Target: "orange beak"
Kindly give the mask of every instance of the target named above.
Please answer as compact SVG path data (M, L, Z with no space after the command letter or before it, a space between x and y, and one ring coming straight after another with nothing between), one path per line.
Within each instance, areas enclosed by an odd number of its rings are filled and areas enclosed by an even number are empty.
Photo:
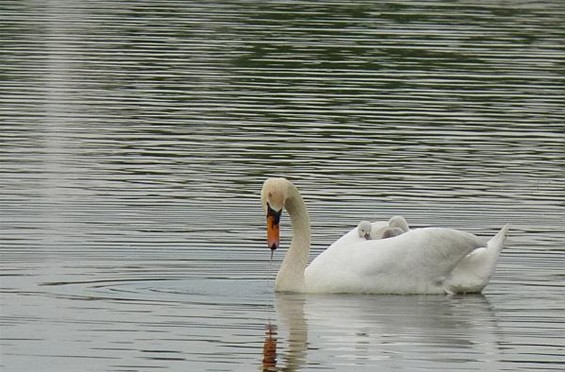
M268 246L272 252L278 248L280 243L280 232L279 225L282 209L278 211L272 210L269 205L267 209L267 240Z

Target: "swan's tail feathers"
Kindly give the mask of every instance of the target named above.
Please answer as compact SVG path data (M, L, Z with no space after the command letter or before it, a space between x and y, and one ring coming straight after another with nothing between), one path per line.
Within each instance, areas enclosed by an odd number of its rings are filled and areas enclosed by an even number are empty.
M444 288L447 293L480 293L488 283L495 270L496 263L508 235L509 225L507 224L492 238L487 242L487 246L475 250L463 258L452 271L444 284Z
M497 261L503 248L505 242L508 236L509 228L509 224L506 224L496 235L487 242L487 245L484 260L485 260L484 269L487 269L489 279L493 275Z
M509 229L509 224L506 224L496 235L487 242L487 248L488 250L492 250L500 252L501 251L504 244L508 235Z

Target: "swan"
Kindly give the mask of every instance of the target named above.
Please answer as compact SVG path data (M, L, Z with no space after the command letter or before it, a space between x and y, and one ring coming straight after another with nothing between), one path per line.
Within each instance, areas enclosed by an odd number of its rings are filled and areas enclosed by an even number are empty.
M355 227L322 252L308 265L311 237L309 212L297 187L286 178L269 178L264 182L261 192L261 201L267 224L267 243L272 252L280 246L279 231L280 219L284 207L290 216L293 235L291 243L281 265L275 280L275 292L333 293L402 294L478 293L487 285L507 235L509 226L505 226L486 243L475 235L461 231L443 228L425 228L413 229L391 239L367 240L360 237Z

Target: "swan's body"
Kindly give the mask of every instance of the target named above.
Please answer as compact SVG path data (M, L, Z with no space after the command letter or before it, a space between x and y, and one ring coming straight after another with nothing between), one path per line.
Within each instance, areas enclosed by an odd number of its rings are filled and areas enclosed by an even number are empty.
M298 189L285 178L272 178L265 181L262 192L263 207L267 216L269 247L273 250L278 247L278 220L284 206L290 216L293 232L293 239L276 278L275 287L276 291L331 293L384 293L407 294L423 293L430 294L469 292L480 292L488 282L505 239L508 225L486 244L476 236L462 231L440 228L413 229L389 239L367 240L360 236L357 228L352 229L324 251L307 265L310 246L310 222L308 213Z

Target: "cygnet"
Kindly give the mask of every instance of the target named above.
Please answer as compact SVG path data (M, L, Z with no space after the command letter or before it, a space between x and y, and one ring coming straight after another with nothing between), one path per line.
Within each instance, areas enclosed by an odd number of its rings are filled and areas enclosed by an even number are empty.
M367 240L371 240L371 236L372 224L368 221L361 221L358 226L357 228L358 232L358 236Z
M401 228L397 227L387 227L382 233L381 238L384 239L390 238L403 234L404 232Z
M406 232L409 230L409 226L406 220L401 216L394 216L388 221L389 227L398 228L402 230L402 232Z

